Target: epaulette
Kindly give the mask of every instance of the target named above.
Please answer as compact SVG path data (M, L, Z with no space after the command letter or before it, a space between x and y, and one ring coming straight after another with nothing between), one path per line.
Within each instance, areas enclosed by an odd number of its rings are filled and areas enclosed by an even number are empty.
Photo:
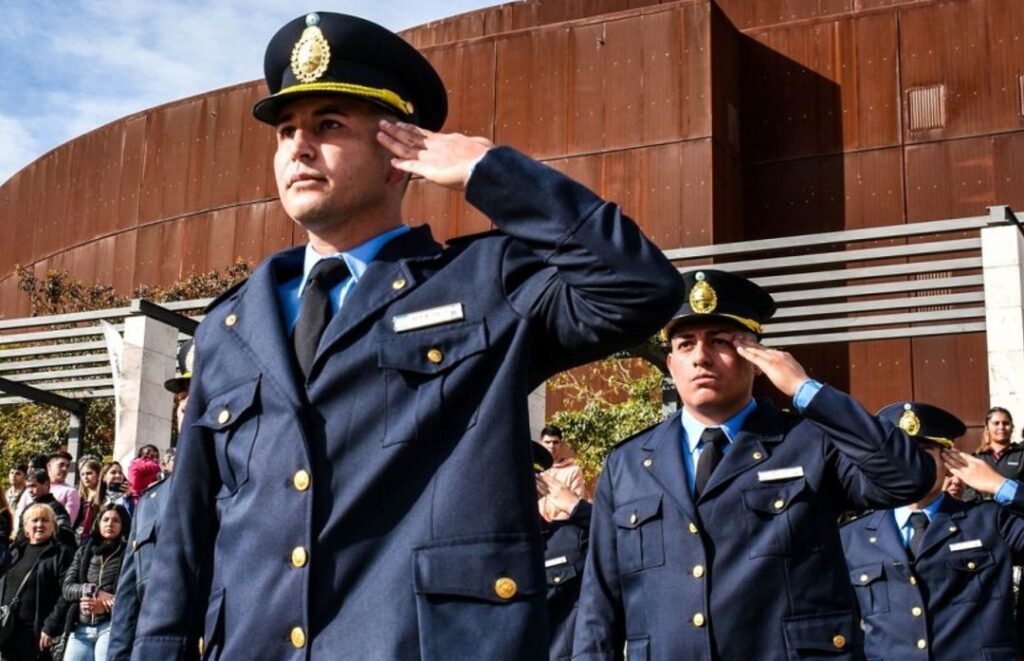
M661 420L619 441L612 446L612 450L628 443L638 437L649 432L654 428L666 421L665 420Z
M460 247L478 240L495 236L508 236L499 230L494 230L455 237L447 240L445 244L450 247Z
M247 282L248 278L245 278L234 284L211 301L203 310L204 314L208 313L222 302L233 294Z
M160 477L144 489L142 493L144 495L157 487L167 481L171 474L162 472Z
M870 515L874 513L877 510L871 509L861 511L851 511L843 512L838 518L837 522L840 527L844 527Z

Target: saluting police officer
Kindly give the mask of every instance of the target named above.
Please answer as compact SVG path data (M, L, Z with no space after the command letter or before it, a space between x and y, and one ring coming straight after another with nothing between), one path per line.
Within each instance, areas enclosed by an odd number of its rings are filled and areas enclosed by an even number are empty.
M858 598L865 635L865 654L868 658L933 661L975 659L1016 661L1020 656L1013 615L1012 565L1024 559L1024 520L1018 515L1024 505L1024 495L1019 482L1002 477L984 461L954 450L954 440L965 433L965 425L949 412L931 405L915 402L898 402L883 409L878 415L905 431L934 458L939 471L931 490L911 505L874 512L842 527L841 534L852 583ZM942 492L942 482L947 470L981 493L996 499L977 504L963 503Z
M208 659L542 659L547 653L544 568L528 429L527 395L553 373L644 340L677 309L682 295L679 273L617 208L561 174L486 138L438 133L446 118L446 87L425 58L395 34L360 18L320 11L289 22L271 39L264 61L270 95L255 104L254 115L277 132L275 171L283 209L308 233L309 244L271 256L240 286L213 303L198 331L195 376L152 574L141 613L133 658L139 661L193 655L201 631ZM402 198L410 174L459 192L491 219L498 231L440 247L425 226L408 228L401 219Z
M812 380L790 354L759 345L762 326L776 310L771 295L744 277L706 268L685 275L688 300L665 330L671 348L666 362L683 405L680 413L618 445L609 456L598 484L591 525L591 543L576 625L574 659L621 659L624 645L629 659L676 661L680 659L760 660L813 658L860 659L855 602L842 554L836 517L847 508L892 507L923 494L934 480L934 464L903 433L871 416L849 396ZM779 411L770 402L751 398L755 376L762 373L793 402L796 413Z

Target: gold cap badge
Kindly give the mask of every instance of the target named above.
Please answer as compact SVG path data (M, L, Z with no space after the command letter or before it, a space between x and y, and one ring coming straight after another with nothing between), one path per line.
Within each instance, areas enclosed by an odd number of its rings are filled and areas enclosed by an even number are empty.
M326 72L330 59L330 46L319 27L320 18L317 14L312 13L306 16L306 27L300 38L293 47L290 64L292 72L301 83L308 83L315 82Z
M911 406L909 403L904 405L905 410L899 420L899 427L911 436L917 435L920 431L921 427L921 423L919 418L913 411Z
M706 282L703 272L698 272L696 275L697 284L691 289L689 296L689 303L692 310L698 314L708 314L713 312L717 306L717 294L713 288Z

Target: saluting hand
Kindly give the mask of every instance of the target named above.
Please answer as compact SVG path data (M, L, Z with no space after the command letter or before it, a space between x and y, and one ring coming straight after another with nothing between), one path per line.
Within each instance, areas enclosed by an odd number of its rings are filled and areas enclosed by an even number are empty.
M455 190L464 190L469 177L470 166L495 145L483 137L472 137L457 133L436 133L408 123L380 120L377 140L395 155L390 164L398 170L421 176L430 181Z
M991 495L995 494L1005 479L983 460L955 449L942 449L942 456L949 473L961 480L970 487L980 492Z
M810 379L800 363L788 352L765 347L746 334L737 333L733 339L734 346L739 355L757 367L773 384L776 388L789 397L793 397L801 384Z

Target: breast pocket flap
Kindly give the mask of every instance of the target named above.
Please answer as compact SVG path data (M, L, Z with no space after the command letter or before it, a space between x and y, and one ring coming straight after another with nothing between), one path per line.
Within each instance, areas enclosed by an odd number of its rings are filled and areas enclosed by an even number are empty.
M654 495L624 504L616 508L613 519L618 527L631 529L639 527L646 522L659 516L661 511L662 495Z
M246 418L250 412L255 407L260 379L256 378L233 387L211 398L204 413L192 426L202 427L215 431L219 431L230 428Z
M856 586L870 585L872 583L885 577L883 563L873 563L871 564L859 567L850 571L850 579L852 584Z
M381 368L388 368L428 375L443 372L469 357L483 352L488 345L486 328L483 321L454 327L430 328L418 331L393 335L381 341L378 348L378 363Z
M414 551L414 584L417 595L443 595L473 598L493 603L509 603L546 592L540 549L526 540L520 538L507 541L496 540L457 542L419 548Z
M747 508L753 511L769 514L778 514L786 511L806 487L806 478L799 479L746 490L743 491L743 501Z
M947 566L952 570L968 573L976 572L992 566L995 562L990 551L980 551L970 553L955 553L950 555L947 559Z

